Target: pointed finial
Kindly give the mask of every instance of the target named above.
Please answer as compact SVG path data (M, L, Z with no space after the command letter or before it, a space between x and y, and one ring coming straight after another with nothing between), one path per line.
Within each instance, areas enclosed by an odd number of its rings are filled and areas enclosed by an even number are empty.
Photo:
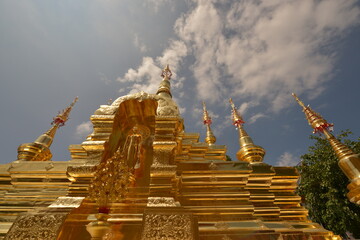
M292 95L298 103L304 110L306 107L303 102L299 99L295 93L292 93Z
M165 79L170 80L172 75L172 73L169 67L169 64L165 65L167 66L162 70L161 78L162 77Z
M162 71L161 77L163 77L163 79L161 83L156 94L165 97L170 97L171 99L172 95L170 89L170 82L169 80L171 79L172 73L169 67L169 65L167 65Z
M305 106L303 102L299 99L295 93L292 93L293 96L300 106L302 107L309 124L314 129L313 133L322 133L325 131L323 130L332 131L332 127L335 126L331 123L328 123L321 115L310 108L310 106Z
M238 129L242 124L246 123L245 122L242 118L240 114L238 113L237 109L234 104L232 100L232 98L229 99L229 100L232 110L232 115L233 125L235 125Z
M207 111L205 102L204 101L202 102L203 106L203 121L204 125L210 125L212 124L212 120L208 113L208 111Z
M205 102L203 100L203 122L205 126L206 124L207 130L205 141L206 142L210 145L214 144L216 142L216 138L213 133L210 126L212 124L212 120L207 111Z
M265 154L265 150L260 146L254 144L253 140L251 138L244 129L243 127L244 121L241 116L238 112L231 98L230 97L229 101L232 108L232 115L233 125L235 125L239 132L239 142L240 148L236 155L238 160L243 161L249 162L251 164L257 163L261 163Z
M66 121L68 120L70 112L71 112L72 108L77 101L78 101L78 97L75 97L74 101L65 109L60 112L59 113L56 117L53 118L52 125L58 125L56 126L60 127L64 126Z

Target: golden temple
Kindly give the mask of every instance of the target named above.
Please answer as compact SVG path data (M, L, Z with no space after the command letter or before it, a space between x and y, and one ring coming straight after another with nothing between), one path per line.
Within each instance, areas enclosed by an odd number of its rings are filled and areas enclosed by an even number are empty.
M275 167L263 162L265 150L255 144L243 127L244 121L231 100L233 122L239 132L240 149L237 154L238 161L226 161L226 145L215 145L216 139L211 129L211 118L204 103L204 123L207 129L205 142L199 142L200 134L184 132L184 125L177 106L172 97L170 87L171 71L167 65L162 74L163 78L156 94L142 92L121 97L108 105L101 105L90 118L94 130L80 145L69 145L72 160L68 161L51 161L51 153L49 149L57 128L64 124L76 100L54 119L53 126L33 143L23 144L18 148L18 160L0 166L0 239L68 239L77 240L94 239L189 240L271 239L276 240L315 239L340 239L336 235L308 219L306 210L301 204L301 199L295 192L299 175L294 167Z

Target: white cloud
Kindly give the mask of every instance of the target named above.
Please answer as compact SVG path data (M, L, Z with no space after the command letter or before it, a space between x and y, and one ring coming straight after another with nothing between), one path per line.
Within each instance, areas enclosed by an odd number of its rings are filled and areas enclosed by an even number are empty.
M145 0L143 4L144 6L148 6L149 7L156 13L158 12L161 6L165 4L170 3L171 0Z
M100 80L106 84L107 85L111 83L111 80L107 77L105 73L99 72L98 73L99 77L100 75Z
M337 50L334 43L347 34L349 28L359 25L360 10L355 0L298 0L282 1L278 0L234 1L227 3L220 1L193 0L190 7L189 11L178 18L174 26L176 37L169 42L169 47L164 50L162 56L155 58L145 57L137 70L131 69L119 81L133 82L132 90L152 90L158 86L159 67L169 63L176 73L185 56L190 56L193 60L192 65L188 67L193 73L196 83L197 98L212 102L220 102L229 96L235 96L236 100L252 99L252 102L244 102L240 108L242 115L248 108L263 104L271 111L278 112L292 103L291 92L301 94L307 91L309 97L317 97L325 88L325 83L331 79Z
M169 44L170 46L164 50L162 56L158 57L154 60L153 58L149 57L144 57L140 66L136 69L129 69L127 73L122 77L117 78L117 81L124 83L127 82L132 84L130 88L131 89L129 93L133 93L141 91L144 91L148 93L152 93L156 92L160 82L161 77L160 77L162 69L158 66L164 66L168 63L173 74L173 79L172 83L174 88L181 87L184 80L184 78L180 78L176 81L177 71L180 65L183 57L187 55L187 50L186 46L183 42L179 41L170 40Z
M266 115L262 113L257 113L259 114L256 114L251 117L250 118L248 122L249 122L249 124L255 123L258 119L264 118L267 117Z
M259 105L259 103L255 101L250 101L252 102L245 102L241 104L239 108L237 108L240 115L241 115L245 114L248 110L249 108L254 107L258 105Z
M330 79L332 68L335 60L334 51L330 43L336 39L342 37L345 30L359 23L359 8L353 0L337 0L317 1L313 0L271 1L235 1L227 8L222 5L216 8L212 1L200 1L196 1L196 7L178 19L175 28L178 35L187 45L192 46L192 50L196 60L193 66L194 75L196 79L198 91L201 98L214 101L226 95L249 97L260 100L266 100L271 107L273 111L278 111L292 103L290 94L293 90L300 93L315 89L316 94L320 94L323 89L322 84ZM228 88L223 88L225 80Z
M184 114L186 112L186 108L184 107L182 107L178 106L180 114Z
M140 51L140 52L144 53L148 51L148 48L147 47L139 37L136 33L134 36L134 43L135 47L137 47Z
M85 122L84 122L77 126L76 131L76 136L80 138L86 137L88 135L92 132L92 123L89 121Z
M294 166L299 163L299 159L292 154L288 152L284 152L279 158L276 164L278 166Z

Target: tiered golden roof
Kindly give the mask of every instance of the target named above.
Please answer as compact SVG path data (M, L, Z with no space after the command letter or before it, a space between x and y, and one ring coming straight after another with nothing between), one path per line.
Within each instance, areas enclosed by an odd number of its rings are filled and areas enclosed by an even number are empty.
M347 187L349 191L347 195L348 199L353 203L360 204L360 159L359 154L355 154L353 151L343 144L332 135L329 130L334 125L328 123L322 116L311 109L310 106L305 106L301 100L293 93L292 95L302 108L305 114L309 124L314 130L314 133L318 132L324 134L334 150L339 161L338 163L340 168L350 181Z
M69 145L72 160L60 162L17 161L0 167L0 235L6 239L65 239L69 240L106 239L146 240L151 239L195 240L242 239L334 239L334 234L307 219L307 210L300 205L301 198L294 193L299 175L294 167L274 167L262 162L264 150L254 144L241 125L243 121L233 105L234 122L239 129L241 147L238 162L226 161L226 146L216 145L214 140L199 143L199 134L185 132L183 121L179 114L177 105L171 99L170 84L171 71L167 65L163 72L163 78L157 94L138 93L121 97L110 104L101 106L90 118L93 125L93 131L81 145Z

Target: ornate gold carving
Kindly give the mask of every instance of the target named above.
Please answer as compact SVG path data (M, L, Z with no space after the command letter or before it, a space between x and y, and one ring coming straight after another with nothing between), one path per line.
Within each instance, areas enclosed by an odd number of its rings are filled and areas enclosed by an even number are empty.
M51 161L49 164L45 166L45 169L48 171L53 168L54 168L54 165Z
M170 197L149 197L148 200L147 207L176 207L180 205L179 203L175 202L174 198Z
M181 240L194 240L192 225L191 215L187 214L180 214L162 213L157 214L145 214L144 219L144 227L143 231L142 240L160 240L164 239Z
M177 165L166 165L158 163L155 163L151 165L151 174L162 175L174 175L176 172Z
M96 166L94 165L83 165L79 166L68 166L67 170L67 174L72 177L82 177L93 176L96 170Z
M216 228L222 230L226 230L230 227L228 223L224 222L220 221L222 222L216 222L214 226Z
M180 115L178 107L174 101L170 98L160 97L158 101L158 106L157 111L156 111L158 116L178 116Z
M209 169L213 170L217 170L218 168L218 167L212 160L211 163L209 165Z
M123 146L119 146L119 147L113 156L100 163L97 167L94 179L92 184L90 184L89 191L89 197L97 202L101 206L107 206L107 202L117 202L125 198L130 185L135 182L134 172L136 168L140 167L141 146L143 142L150 134L150 130L146 126L135 125L129 133Z
M210 181L213 182L217 182L218 179L217 178L215 175L213 175L210 177Z
M233 239L228 236L228 235L224 235L221 239L222 240L231 240Z
M49 206L49 208L76 208L80 206L84 197L59 197L56 201Z
M58 213L54 214L46 213L41 214L34 214L30 215L30 214L20 216L17 218L7 234L4 240L9 240L38 239L56 239L59 229L67 214L65 213Z

